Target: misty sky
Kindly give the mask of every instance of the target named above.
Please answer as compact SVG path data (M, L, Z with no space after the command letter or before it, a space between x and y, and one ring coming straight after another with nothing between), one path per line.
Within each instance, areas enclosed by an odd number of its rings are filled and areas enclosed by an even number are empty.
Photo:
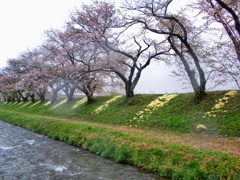
M1 24L0 35L0 68L6 66L7 59L18 57L18 54L28 49L34 48L42 43L44 31L53 28L60 29L69 18L70 13L73 9L81 6L82 2L86 3L89 0L9 0L0 2L0 20ZM152 64L143 71L140 81L135 90L136 93L175 93L188 92L192 91L189 85L183 85L183 82L176 81L178 78L170 77L172 69L162 64L160 66L156 64ZM226 89L233 88L230 86L228 87L222 87L219 89Z

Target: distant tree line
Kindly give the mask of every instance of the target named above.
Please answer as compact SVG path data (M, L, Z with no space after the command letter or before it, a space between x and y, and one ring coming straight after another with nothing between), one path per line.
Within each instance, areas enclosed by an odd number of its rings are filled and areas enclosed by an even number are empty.
M236 0L198 0L190 3L184 7L175 9L178 2L174 0L125 0L120 7L115 7L113 2L93 0L90 5L84 5L72 12L70 19L62 29L52 29L45 32L46 37L42 45L30 50L23 52L16 58L8 60L8 64L0 74L0 92L5 101L25 101L30 99L34 102L36 95L43 102L47 93L50 89L52 104L56 101L58 92L63 91L70 102L73 98L73 94L79 91L85 94L89 104L93 102L94 94L105 91L110 87L124 87L127 100L134 96L134 90L145 68L149 66L152 61L162 61L170 65L176 66L178 70L173 73L187 80L191 85L195 96L194 101L199 103L206 95L206 83L211 80L216 86L234 81L240 90L240 23L239 19L240 9L240 2Z

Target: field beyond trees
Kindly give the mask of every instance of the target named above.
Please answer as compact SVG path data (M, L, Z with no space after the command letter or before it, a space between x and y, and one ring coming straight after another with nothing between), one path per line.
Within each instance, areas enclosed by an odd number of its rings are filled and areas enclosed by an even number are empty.
M208 92L206 97L202 101L197 104L193 102L194 94L190 93L186 94L136 95L126 101L124 96L116 94L109 96L99 96L94 99L94 103L87 104L87 98L77 98L70 102L65 99L59 99L54 105L48 101L41 103L40 101L30 102L4 102L0 103L0 119L5 121L64 142L87 149L106 158L111 158L118 162L131 164L158 177L177 179L240 179L240 91L235 91L224 91Z

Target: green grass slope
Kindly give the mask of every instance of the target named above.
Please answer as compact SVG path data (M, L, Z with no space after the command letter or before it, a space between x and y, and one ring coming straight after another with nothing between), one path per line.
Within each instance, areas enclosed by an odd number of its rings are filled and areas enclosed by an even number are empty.
M193 94L148 95L137 95L125 103L125 96L116 96L96 97L93 104L88 105L85 98L78 98L69 103L62 99L53 105L48 102L42 104L38 101L21 103L13 102L0 104L0 118L6 121L62 141L85 148L104 157L111 158L119 162L128 163L150 172L159 176L175 179L236 179L240 178L240 154L239 150L240 146L238 139L240 135L240 91L221 91L217 92L208 92L208 96L199 104L192 104Z

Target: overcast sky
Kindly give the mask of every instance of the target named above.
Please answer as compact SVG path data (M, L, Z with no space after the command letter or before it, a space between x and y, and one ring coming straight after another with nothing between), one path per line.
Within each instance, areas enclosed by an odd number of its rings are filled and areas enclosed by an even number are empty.
M0 1L0 20L1 24L0 35L0 67L5 66L6 61L7 59L16 57L19 53L24 51L28 48L33 48L41 44L43 36L43 32L51 28L61 28L64 24L65 21L67 21L71 11L76 7L81 6L83 0L9 0L5 1Z
M43 35L43 31L53 28L61 28L68 19L71 11L75 8L80 7L83 2L85 3L90 0L6 0L0 2L0 21L1 25L0 32L0 68L6 66L7 59L14 58L24 51L28 48L34 48L42 43ZM161 67L155 64L153 64L144 71L141 79L136 89L136 93L174 93L187 92L191 91L191 88L183 89L187 86L182 84L182 82L177 81L177 78L170 77L171 73L171 69L169 67L161 65ZM231 87L223 87L226 89L233 88Z

